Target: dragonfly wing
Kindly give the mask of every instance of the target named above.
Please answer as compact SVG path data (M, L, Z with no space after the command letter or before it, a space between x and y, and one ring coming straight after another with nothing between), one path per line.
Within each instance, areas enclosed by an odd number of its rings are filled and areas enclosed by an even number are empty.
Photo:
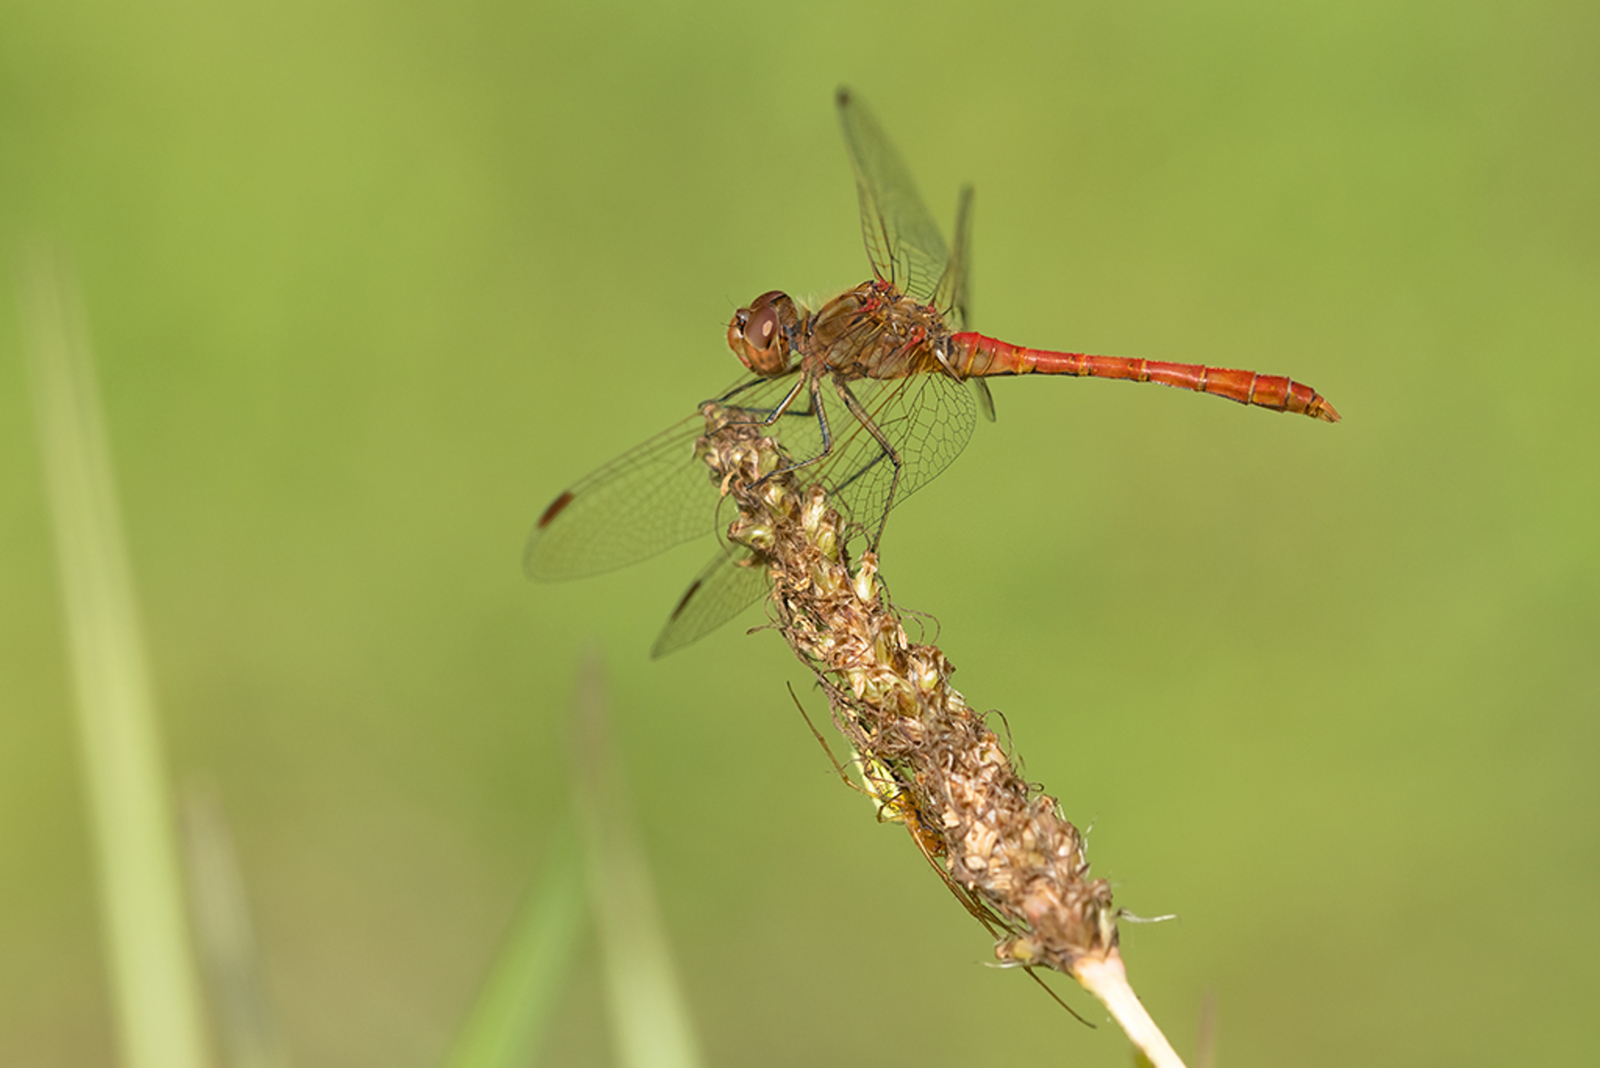
M524 570L533 580L550 581L590 576L637 562L713 530L720 494L718 483L694 449L705 428L704 418L696 413L584 477L550 503L530 534L524 552ZM761 413L771 411L793 385L789 377L746 377L718 396L719 403L740 405Z
M900 461L898 485L895 464L875 435L851 412L833 384L825 383L820 392L832 440L832 450L825 453L818 419L810 413L785 414L772 429L797 467L794 474L804 483L822 485L833 503L869 537L876 537L887 507L899 504L945 469L965 447L974 429L978 404L968 385L941 374L920 374L893 380L862 379L850 382L847 388Z
M974 190L970 184L961 189L954 232L954 241L944 273L930 302L943 313L948 324L957 332L967 329L971 326L970 283L971 248L971 210ZM994 400L986 379L979 377L969 379L978 407L987 421L992 422L996 419Z
M908 169L867 107L847 89L839 88L836 98L843 131L857 181L865 245L875 274L918 300L929 300L946 270L946 247L937 226L918 193Z
M942 274L930 302L944 314L949 324L957 333L970 327L970 297L969 288L971 253L971 209L974 191L970 184L962 188L959 199L954 234L954 242Z
M794 474L805 485L821 485L856 532L876 537L888 506L900 503L946 468L964 448L974 429L978 406L968 385L939 374L922 374L898 380L858 380L848 385L859 407L900 459L899 483L895 486L895 466L880 442L855 416L830 382L820 392L833 449L824 453L821 424L815 412L789 409L764 430L778 440L795 467ZM765 595L770 585L766 572L746 548L723 545L688 587L651 650L653 658L663 656L702 637ZM753 390L751 411L770 411L770 394Z
M552 501L531 531L524 553L524 568L529 577L543 581L573 579L615 569L644 559L713 529L720 492L710 470L695 454L696 441L704 434L704 418L696 413L586 476ZM758 410L770 410L791 385L787 378L745 378L720 395L723 402L733 398Z
M651 658L659 658L697 640L721 625L764 596L770 585L766 570L757 563L749 551L737 546L722 547L690 584L651 649Z
M528 538L523 563L528 577L548 581L588 576L636 562L712 529L719 492L708 468L694 454L695 441L704 433L704 421L698 414L679 423L596 470L562 493L548 506Z
M861 406L892 447L900 460L899 479L895 482L895 468L874 436L852 418L836 447L838 455L824 474L833 493L866 529L869 536L876 537L872 524L880 523L888 508L898 505L948 467L970 441L975 425L976 407L972 393L965 384L942 374L919 374L906 379L850 384Z
M996 421L996 412L994 400L986 379L981 377L976 377L968 379L978 405L986 420L990 422Z

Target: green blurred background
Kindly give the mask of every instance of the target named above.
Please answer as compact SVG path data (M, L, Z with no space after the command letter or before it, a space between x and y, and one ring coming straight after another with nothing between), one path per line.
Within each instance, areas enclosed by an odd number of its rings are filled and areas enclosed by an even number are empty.
M733 380L722 329L733 308L768 287L823 295L867 276L831 90L847 82L874 105L943 221L963 180L976 182L975 325L1021 344L1259 368L1313 383L1346 417L1334 427L1153 388L1068 380L999 382L999 420L891 523L883 567L901 604L934 613L971 702L1003 709L1027 768L1091 834L1090 859L1130 910L1182 920L1123 932L1133 982L1181 1050L1191 1050L1204 997L1216 996L1221 1065L1577 1063L1600 1057L1593 1019L1600 940L1600 648L1600 208L1600 7L1577 3L678 5L463 3L111 4L12 0L0 16L0 253L11 272L36 234L69 250L87 302L174 774L215 780L234 824L277 1007L299 1066L437 1064L546 852L566 804L565 726L580 654L605 650L617 734L685 985L711 1065L1129 1063L1115 1029L1084 1030L1018 976L985 968L989 947L905 839L835 780L783 688L807 677L756 612L666 662L647 660L649 642L710 543L583 584L530 586L518 570L523 534L556 491ZM53 566L14 298L0 317L0 1064L105 1065L113 1054ZM609 1063L598 981L585 960L543 1063Z

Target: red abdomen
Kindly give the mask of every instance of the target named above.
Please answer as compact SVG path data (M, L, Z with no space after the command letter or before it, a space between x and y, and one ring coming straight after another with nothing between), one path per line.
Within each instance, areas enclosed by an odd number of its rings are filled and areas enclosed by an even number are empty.
M1307 415L1329 422L1339 422L1338 412L1310 387L1285 377L1198 365L1048 351L1021 347L968 331L952 335L952 365L962 377L1031 374L1057 374L1152 382L1224 397L1239 403Z

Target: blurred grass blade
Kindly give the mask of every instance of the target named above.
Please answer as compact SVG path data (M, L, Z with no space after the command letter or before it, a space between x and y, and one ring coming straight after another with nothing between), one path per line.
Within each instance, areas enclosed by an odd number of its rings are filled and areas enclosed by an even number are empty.
M1202 994L1198 1024L1196 1031L1194 1062L1195 1068L1214 1068L1216 1055L1218 1012L1218 1003L1216 991L1210 988Z
M543 1044L555 1006L571 982L578 939L584 917L582 867L570 830L565 829L547 862L542 883L529 894L511 936L447 1062L449 1068L524 1068Z
M701 1062L685 999L672 965L668 942L657 908L646 859L633 826L625 781L617 772L609 746L602 672L597 658L587 659L580 671L575 712L575 786L591 905L600 944L615 1049L624 1068L698 1068Z
M216 1015L217 1036L227 1068L286 1068L288 1062L280 1031L270 1005L240 869L220 795L213 783L189 782L181 794L182 835L196 940Z
M86 336L86 323L73 287L47 253L40 252L28 263L23 299L37 428L60 574L103 930L123 1063L128 1068L199 1068L207 1059L198 981L185 925L181 880L160 738L113 485L109 454Z

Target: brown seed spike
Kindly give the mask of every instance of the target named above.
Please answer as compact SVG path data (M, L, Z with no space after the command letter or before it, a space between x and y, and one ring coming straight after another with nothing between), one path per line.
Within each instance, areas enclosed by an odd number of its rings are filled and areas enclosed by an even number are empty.
M755 423L732 421L725 411L706 405L707 433L696 446L740 512L730 537L741 543L740 528L767 532L757 551L774 584L769 607L778 630L812 672L863 769L864 785L878 803L880 818L900 822L958 899L1000 940L1027 939L1028 955L1015 963L1073 974L1079 960L1115 953L1117 939L1111 890L1106 881L1089 877L1080 833L1059 812L1058 804L1026 781L981 716L949 683L951 667L937 647L911 642L877 578L877 558L871 551L852 564L840 516L821 486L803 487L789 470L775 471L780 449Z
M565 491L554 500L545 510L537 522L536 527L541 530L546 528L573 500L573 495L571 491Z

